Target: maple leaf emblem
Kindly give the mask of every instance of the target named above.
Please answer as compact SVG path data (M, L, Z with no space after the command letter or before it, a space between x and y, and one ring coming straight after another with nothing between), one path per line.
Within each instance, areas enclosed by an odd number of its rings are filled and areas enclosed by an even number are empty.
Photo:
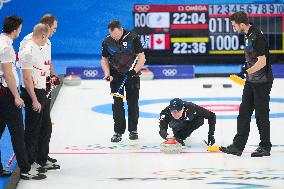
M156 43L159 44L163 43L163 39L162 41L160 38L156 40Z

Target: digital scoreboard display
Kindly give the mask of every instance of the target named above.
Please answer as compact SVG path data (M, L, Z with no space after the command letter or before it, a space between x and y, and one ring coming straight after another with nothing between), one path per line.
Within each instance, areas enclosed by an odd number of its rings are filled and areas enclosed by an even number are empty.
M192 4L184 5L174 5L136 4L133 11L134 23L134 29L141 37L141 41L150 38L145 49L147 55L147 59L150 59L150 63L170 63L174 61L174 63L190 63L189 57L192 58L194 64L200 62L208 63L213 62L223 62L220 59L221 56L228 59L227 63L236 62L244 52L244 43L243 36L234 31L231 25L230 16L236 12L242 10L248 13L250 22L260 28L268 40L270 48L270 53L279 56L284 56L284 4L238 4L216 5L208 5L204 4L196 5Z

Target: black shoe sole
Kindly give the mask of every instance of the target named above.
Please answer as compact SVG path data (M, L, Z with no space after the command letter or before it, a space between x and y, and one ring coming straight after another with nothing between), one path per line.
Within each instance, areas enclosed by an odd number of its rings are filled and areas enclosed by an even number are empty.
M52 167L46 167L45 169L49 171L60 171L60 165L53 164Z
M46 175L40 174L34 177L32 177L24 176L20 175L20 178L24 180L42 180L47 178Z
M219 150L224 153L229 154L236 155L237 156L241 156L242 154L242 152L233 152L229 151L226 147L221 146L220 148L219 146Z
M37 176L32 178L34 180L42 180L47 178L47 176L42 174L41 174Z
M48 157L47 160L53 163L56 163L58 161L56 159Z
M20 175L20 179L27 180L31 180L32 178L25 176Z
M272 154L268 153L270 154L258 154L254 155L256 154L251 154L251 157L259 157L270 156Z
M123 139L117 140L115 140L111 139L111 142L115 142L116 143L121 141Z
M131 140L137 140L138 138L138 136L132 136L128 138Z

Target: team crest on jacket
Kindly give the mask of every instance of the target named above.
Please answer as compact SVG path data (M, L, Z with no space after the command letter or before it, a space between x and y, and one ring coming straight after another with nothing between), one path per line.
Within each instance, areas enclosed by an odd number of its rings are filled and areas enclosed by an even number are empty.
M123 47L126 48L127 46L127 42L123 42Z
M160 120L163 120L165 117L165 115L161 115L160 118Z

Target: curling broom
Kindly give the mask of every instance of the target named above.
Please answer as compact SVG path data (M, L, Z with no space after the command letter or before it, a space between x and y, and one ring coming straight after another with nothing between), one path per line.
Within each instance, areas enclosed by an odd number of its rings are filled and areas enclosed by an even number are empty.
M128 77L126 74L120 86L117 91L118 92L112 93L111 94L111 95L119 98L125 98L123 94L120 93L121 89L123 89L124 86L128 78ZM133 62L131 68L129 70L135 69L134 68L138 59L138 57L137 55ZM148 42L149 38L146 38L142 46L144 47L147 42Z
M238 84L243 86L245 84L245 80L244 80L236 75L234 73L232 76L231 74L229 78L234 82Z

